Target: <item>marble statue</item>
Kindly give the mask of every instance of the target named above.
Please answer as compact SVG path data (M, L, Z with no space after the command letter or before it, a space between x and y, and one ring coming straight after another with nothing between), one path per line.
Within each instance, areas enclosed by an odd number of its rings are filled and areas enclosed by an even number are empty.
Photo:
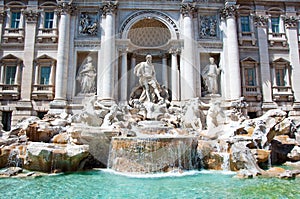
M210 130L215 128L223 124L224 124L226 116L224 111L223 110L221 106L221 102L217 100L213 102L212 101L210 107L207 113L206 120L207 126L207 130L210 131Z
M95 92L96 88L95 84L96 76L96 70L93 64L93 62L92 57L88 56L86 59L86 63L80 67L79 71L76 78L79 82L81 87L81 89L80 93L91 93Z
M134 70L134 74L139 77L139 82L142 87L143 87L143 90L139 99L140 102L144 102L146 101L151 102L155 102L155 98L156 96L158 101L163 101L163 99L160 94L160 86L155 77L156 73L154 67L152 63L152 58L151 54L146 56L146 61L140 63L135 66Z
M196 131L196 130L201 131L203 126L202 125L201 118L203 118L203 114L199 108L199 99L197 98L193 99L192 99L186 102L183 108L183 114L181 120L183 129L184 128L190 128Z
M220 74L221 70L222 69L219 69L215 63L215 61L213 57L210 57L209 59L210 63L203 69L202 74L204 80L207 87L208 94L217 94L218 92L218 75Z

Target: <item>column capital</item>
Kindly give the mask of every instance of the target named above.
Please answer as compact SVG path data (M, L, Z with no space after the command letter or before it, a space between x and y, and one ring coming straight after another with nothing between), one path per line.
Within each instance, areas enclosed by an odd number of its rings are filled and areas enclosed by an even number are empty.
M59 2L56 10L54 11L56 11L58 15L62 15L71 14L69 15L73 14L73 13L76 9L77 8L73 6L71 2Z
M255 25L258 27L267 27L268 25L269 16L267 15L255 15L254 17Z
M299 19L295 16L284 16L283 18L285 23L285 27L288 28L297 28L299 21Z
M170 48L169 51L169 53L172 54L176 55L180 53L181 49L180 51L180 48L172 47L174 48Z
M120 53L123 54L128 53L128 47L126 46L118 46L117 49L118 47L118 51L122 52Z
M225 18L235 17L235 16L237 12L238 7L239 9L239 5L227 5L222 9L220 10L220 14L222 18L227 19Z
M22 12L26 20L26 23L37 23L38 17L40 13L39 10L35 9L26 9L22 10Z
M103 8L102 6L103 16L109 15L107 14L111 14L110 15L115 13L118 7L118 2L116 1L106 1L104 2L103 3Z
M195 7L195 3L182 3L180 6L180 11L184 18L185 17L189 16L189 17L193 16L193 15L197 10L196 5Z

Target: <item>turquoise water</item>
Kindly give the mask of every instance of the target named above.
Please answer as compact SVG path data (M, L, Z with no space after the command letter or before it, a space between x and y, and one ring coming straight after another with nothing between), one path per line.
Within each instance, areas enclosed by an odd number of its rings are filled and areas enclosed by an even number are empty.
M97 170L91 171L67 174L45 176L41 177L11 178L0 179L0 198L32 198L37 199L41 198L45 199L56 198L142 198L160 199L171 198L215 198L248 198L300 198L300 179L290 180L285 180L273 178L237 179L231 174L226 175L218 173L206 172L193 172L185 173L188 175L179 174L172 176L159 175L150 177L140 176L142 177L124 176L112 173L105 170Z

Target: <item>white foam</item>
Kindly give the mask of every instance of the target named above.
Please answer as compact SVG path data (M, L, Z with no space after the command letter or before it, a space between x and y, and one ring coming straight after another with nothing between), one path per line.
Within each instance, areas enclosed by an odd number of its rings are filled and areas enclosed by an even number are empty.
M196 170L184 171L180 171L176 170L169 172L153 173L149 174L137 173L124 173L115 171L111 169L98 169L104 172L111 173L116 175L120 175L132 178L157 178L174 177L179 177L196 175L200 173L200 171Z

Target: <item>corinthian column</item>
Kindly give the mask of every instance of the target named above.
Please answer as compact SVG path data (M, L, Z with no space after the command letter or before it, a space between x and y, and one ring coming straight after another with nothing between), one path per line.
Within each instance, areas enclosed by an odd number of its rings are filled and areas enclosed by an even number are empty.
M101 48L102 54L101 52L102 58L101 56L103 69L101 75L99 75L100 81L102 84L102 90L97 91L99 92L98 96L100 100L109 101L114 101L114 90L115 56L115 40L114 36L115 18L115 14L117 7L117 2L109 1L105 2L102 8L103 12L103 17L105 17L105 23L103 32L105 34L101 41Z
M294 98L295 102L294 104L294 108L299 109L300 109L300 86L299 88L300 82L300 63L298 41L298 35L297 28L299 23L297 18L295 16L285 17L285 24L286 30L289 46L290 51L289 54L290 58L290 62L292 69L292 78L291 76L292 84L292 88L294 92Z
M227 61L229 77L230 93L228 97L230 97L230 99L238 99L241 95L241 82L240 71L239 56L238 39L237 30L236 17L235 17L237 6L235 5L225 5L225 7L222 11L222 16L226 21L226 32L228 36L226 38L226 51L228 52L227 56L230 56L228 60Z
M59 30L58 41L57 62L56 74L55 83L55 95L54 102L51 104L54 106L60 106L64 107L66 105L67 83L67 77L68 71L67 73L69 54L69 44L70 22L70 16L73 10L71 3L63 2L58 5L58 12L60 13Z
M194 57L195 53L194 44L193 31L194 33L193 26L193 14L196 10L194 4L188 3L186 4L181 4L181 12L183 20L182 35L184 43L184 46L182 50L181 77L181 100L187 100L195 97L196 95L195 89L196 85L195 78L195 61Z

